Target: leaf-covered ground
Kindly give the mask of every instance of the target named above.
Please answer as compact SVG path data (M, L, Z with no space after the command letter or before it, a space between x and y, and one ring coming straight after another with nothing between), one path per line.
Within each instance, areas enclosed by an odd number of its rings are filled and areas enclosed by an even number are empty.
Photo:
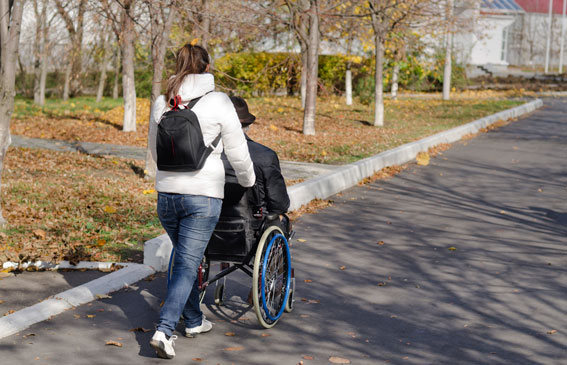
M397 101L387 100L385 106L385 126L377 129L374 125L373 107L357 103L347 107L342 98L334 97L321 98L317 100L316 136L306 136L302 134L303 113L298 97L249 98L250 111L258 117L249 133L251 138L274 149L282 159L289 160L338 164L351 162L462 124L522 103L507 99L508 93L484 92L455 94L454 100L403 98ZM118 100L105 99L104 105L97 105L92 98L80 98L74 101L66 102L53 101L43 110L34 107L30 101L19 100L11 127L11 133L28 137L121 144L143 147L147 145L149 102L145 99L137 99L137 132L125 133L121 131L123 109Z
M139 176L144 162L108 157L93 157L82 154L10 148L6 157L2 180L2 198L3 214L10 224L0 231L0 262L36 260L58 261L62 259L85 260L142 261L143 241L163 233L155 212L156 195L152 183ZM341 99L333 97L318 99L316 136L302 135L302 114L299 98L253 98L249 100L250 110L258 117L249 134L252 138L273 148L282 159L330 163L347 163L517 105L522 102L507 100L504 94L482 92L478 94L470 93L458 95L453 101L443 102L437 99L403 99L386 102L386 122L383 128L372 127L373 113L372 107L359 104L347 107ZM137 132L127 133L121 131L122 108L119 100L106 99L98 105L92 98L84 97L69 101L49 100L45 108L39 109L28 100L17 100L11 133L28 137L121 144L145 147L148 124L149 102L139 98ZM327 205L328 201L319 201L301 211L310 212Z
M153 189L153 184L134 173L142 168L142 162L132 161L117 158L93 157L78 153L67 153L17 148L10 148L6 156L2 182L3 213L9 224L7 228L0 230L0 262L33 260L58 261L64 258L72 260L87 259L100 261L132 259L140 262L144 241L163 233L155 212L156 193Z

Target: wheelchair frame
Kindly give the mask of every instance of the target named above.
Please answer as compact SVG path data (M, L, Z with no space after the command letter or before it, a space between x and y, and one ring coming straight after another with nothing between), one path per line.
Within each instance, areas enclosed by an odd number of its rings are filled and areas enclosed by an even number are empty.
M258 320L264 328L272 328L281 317L284 311L291 312L293 308L295 289L294 271L291 264L290 242L294 235L289 218L284 214L289 223L289 232L284 233L279 225L269 224L269 219L264 217L260 227L256 232L260 232L241 262L232 261L228 262L221 260L211 260L206 253L198 270L197 280L201 291L200 300L204 299L205 291L209 285L216 282L215 297L215 305L222 305L225 286L226 276L237 270L241 270L252 278L252 295L254 309ZM228 264L218 273L213 277L209 279L210 264L214 261ZM168 273L168 284L171 277L175 250L172 249ZM221 284L220 279L224 279Z

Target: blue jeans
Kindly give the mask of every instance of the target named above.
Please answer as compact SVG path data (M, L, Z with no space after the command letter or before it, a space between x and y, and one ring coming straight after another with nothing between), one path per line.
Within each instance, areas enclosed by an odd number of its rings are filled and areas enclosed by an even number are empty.
M167 336L171 336L182 314L187 328L201 325L203 315L200 309L199 296L199 291L197 283L197 271L208 243L219 218L222 204L221 199L195 195L160 193L158 195L157 210L158 216L173 244L175 251L172 274L166 299L160 313L160 318L157 325L157 330L164 332Z

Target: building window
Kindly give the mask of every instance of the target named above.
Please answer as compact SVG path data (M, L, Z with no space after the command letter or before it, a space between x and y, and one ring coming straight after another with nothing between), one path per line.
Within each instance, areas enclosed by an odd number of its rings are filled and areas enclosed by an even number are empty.
M502 42L501 57L501 61L502 61L506 62L508 50L508 35L509 31L507 26L506 28L503 29L502 36Z

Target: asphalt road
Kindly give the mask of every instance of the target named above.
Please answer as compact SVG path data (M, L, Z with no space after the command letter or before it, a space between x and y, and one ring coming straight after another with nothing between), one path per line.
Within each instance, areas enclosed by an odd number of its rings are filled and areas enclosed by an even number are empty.
M212 332L190 340L181 336L176 342L177 357L168 363L183 364L299 364L329 364L332 356L348 359L352 364L566 364L567 358L567 100L546 101L546 107L525 118L501 128L458 143L425 166L411 165L395 177L350 189L334 197L334 205L295 222L296 240L293 246L293 259L297 281L297 300L295 309L270 330L262 330L245 300L252 280L240 273L229 276L226 306L216 307L209 291L205 299L205 314L216 324ZM103 299L62 314L18 334L0 340L0 359L9 359L11 364L162 364L148 345L166 285L161 273L151 281L143 281ZM121 343L122 347L106 345L107 340Z

